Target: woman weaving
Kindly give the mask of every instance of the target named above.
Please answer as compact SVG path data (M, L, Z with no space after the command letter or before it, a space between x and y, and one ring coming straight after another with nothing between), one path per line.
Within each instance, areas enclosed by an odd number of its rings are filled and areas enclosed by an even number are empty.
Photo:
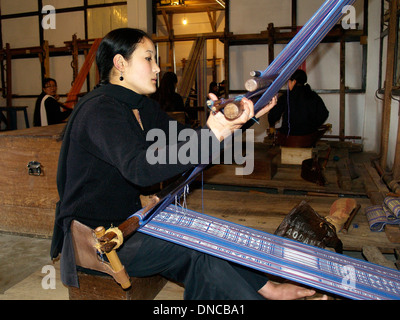
M170 119L160 108L158 104L146 96L156 92L156 79L160 69L156 63L154 43L143 31L125 28L112 31L103 40L98 50L96 59L101 79L101 85L83 98L75 108L69 124L69 137L65 136L59 160L64 162L66 170L58 173L58 184L60 195L59 211L57 215L51 253L54 259L61 251L61 274L64 284L78 286L69 229L71 221L75 219L90 227L118 225L141 208L139 195L142 188L167 180L192 168L192 164L173 163L150 165L146 158L146 151L152 143L145 140L147 132L156 127L167 133ZM185 299L295 299L313 295L315 291L288 284L277 285L269 281L265 274L162 240L137 232L124 242L118 252L119 258L130 276L143 277L159 274L167 278L185 284ZM213 133L212 138L221 141L252 118L254 114L254 106L248 99L243 100L245 111L237 120L229 121L220 113L209 115L206 129ZM276 104L275 99L255 116L259 117L267 112ZM198 150L200 155L202 142L199 132L193 130L193 134L198 136ZM179 130L185 129L183 125L177 124ZM182 144L177 145L178 152Z

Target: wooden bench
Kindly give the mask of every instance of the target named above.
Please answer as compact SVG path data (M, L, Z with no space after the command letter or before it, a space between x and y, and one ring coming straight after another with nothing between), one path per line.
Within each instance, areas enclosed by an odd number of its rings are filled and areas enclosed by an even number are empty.
M72 243L74 247L75 261L78 268L78 274L79 288L73 287L69 287L69 299L72 300L138 300L147 300L154 299L168 281L160 276L155 276L142 278L130 277L121 263L115 251L105 254L109 262L100 259L96 248L98 243L97 238L99 229L105 228L98 228L94 230L83 224L73 219L71 226Z
M81 272L78 272L79 284L79 288L73 287L68 288L70 300L153 300L163 288L167 282L167 280L160 276L155 276L143 278L130 277L132 285L129 289L125 290L110 276L106 275L94 275Z

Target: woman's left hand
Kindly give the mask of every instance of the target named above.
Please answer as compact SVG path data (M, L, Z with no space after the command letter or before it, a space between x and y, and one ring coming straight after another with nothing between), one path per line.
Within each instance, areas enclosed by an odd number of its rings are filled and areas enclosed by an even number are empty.
M256 114L256 118L260 118L267 113L273 108L276 106L278 99L276 94L271 101L262 109Z

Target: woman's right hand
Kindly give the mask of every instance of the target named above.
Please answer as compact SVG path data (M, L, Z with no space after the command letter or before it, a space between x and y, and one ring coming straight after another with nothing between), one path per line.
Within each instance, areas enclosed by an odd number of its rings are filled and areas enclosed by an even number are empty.
M242 101L244 108L244 110L240 117L234 120L230 120L226 119L222 112L211 113L207 121L208 126L219 140L219 141L223 141L227 137L231 135L235 130L239 129L252 118L254 117L254 106L252 101L246 98L243 98ZM209 98L214 101L216 101L219 99L213 94L209 94Z

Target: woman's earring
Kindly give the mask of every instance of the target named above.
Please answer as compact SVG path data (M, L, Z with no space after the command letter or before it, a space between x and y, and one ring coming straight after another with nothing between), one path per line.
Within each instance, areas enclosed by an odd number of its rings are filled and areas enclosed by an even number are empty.
M119 79L121 81L125 80L124 79L122 71L121 70L121 75Z

